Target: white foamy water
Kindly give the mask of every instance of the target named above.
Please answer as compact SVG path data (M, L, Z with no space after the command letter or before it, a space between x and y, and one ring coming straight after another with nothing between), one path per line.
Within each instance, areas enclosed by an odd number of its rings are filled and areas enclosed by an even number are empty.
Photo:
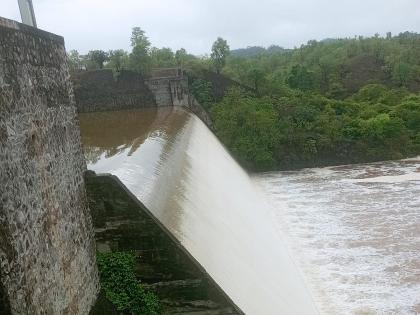
M254 176L254 180L267 195L273 206L273 217L277 224L277 228L287 234L287 241L303 272L318 306L322 314L420 314L420 158L401 161L303 170L299 171L266 173Z
M310 315L318 313L302 275L291 256L288 247L271 216L270 208L255 187L247 173L238 165L207 127L195 116L183 110L170 108L145 111L96 113L80 115L82 138L89 169L116 175L137 198L144 203L153 214L173 235L179 242L198 262L241 310L248 315Z

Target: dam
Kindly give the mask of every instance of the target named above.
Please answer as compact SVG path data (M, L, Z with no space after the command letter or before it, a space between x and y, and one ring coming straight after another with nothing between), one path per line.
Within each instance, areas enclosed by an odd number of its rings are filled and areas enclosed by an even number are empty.
M163 107L132 111L116 111L79 114L83 148L89 169L99 174L108 173L117 176L130 192L147 207L154 217L166 227L179 243L198 263L244 314L318 314L310 293L299 270L292 258L283 236L272 219L270 209L252 182L249 176L236 162L202 121L191 112L175 107Z
M95 113L80 114L84 153L90 170L105 175L99 176L87 171L82 152L75 102L62 38L0 17L0 69L0 101L2 109L0 120L1 189L0 314L86 314L91 310L100 289L95 251L132 250L125 242L135 240L142 245L142 269L157 260L169 270L158 275L152 270L145 270L148 277L167 277L185 267L178 280L143 284L145 289L166 291L174 295L172 309L181 310L165 314L420 314L419 198L420 158L391 162L247 175L205 125L206 116L181 79L164 77L149 82L148 88L141 76L122 72L116 81L106 70L97 73L110 89L102 87L104 99L98 97L98 91L80 86L87 103L77 105ZM180 291L196 286L210 298L193 305L177 305L174 283ZM119 315L118 310L98 308L95 314ZM92 193L98 195L101 203L90 209ZM169 94L171 102L155 97L162 91ZM117 241L108 248L108 233ZM132 109L157 105L162 107L137 110ZM201 306L213 310L196 312ZM185 106L188 110L164 105ZM110 228L106 219L113 220ZM117 213L122 207L126 213ZM97 113L105 108L108 112Z

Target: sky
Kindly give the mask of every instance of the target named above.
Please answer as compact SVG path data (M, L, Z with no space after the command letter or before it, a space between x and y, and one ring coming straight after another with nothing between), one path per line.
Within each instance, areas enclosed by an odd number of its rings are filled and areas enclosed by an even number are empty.
M313 39L352 37L356 35L371 36L377 33L383 35L389 31L395 34L406 31L420 32L420 0L176 0L33 0L36 18L39 28L64 36L67 50L77 49L81 54L93 49L109 50L114 49L130 50L130 36L132 27L139 26L145 31L154 47L169 47L175 50L185 48L188 52L198 55L208 54L215 39L220 36L227 40L232 50L249 46L268 46L273 44L288 48L297 47ZM20 21L20 17L17 0L0 0L0 16Z

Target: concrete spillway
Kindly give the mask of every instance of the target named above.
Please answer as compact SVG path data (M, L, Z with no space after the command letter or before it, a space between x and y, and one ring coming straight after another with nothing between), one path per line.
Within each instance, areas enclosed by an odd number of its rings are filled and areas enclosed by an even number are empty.
M80 115L82 138L89 169L102 173L110 173L117 176L136 197L145 204L152 213L175 237L240 309L247 314L278 314L309 315L318 313L301 275L273 222L269 209L254 187L249 177L233 159L207 127L195 116L183 110L171 108L132 112L128 111L84 114Z

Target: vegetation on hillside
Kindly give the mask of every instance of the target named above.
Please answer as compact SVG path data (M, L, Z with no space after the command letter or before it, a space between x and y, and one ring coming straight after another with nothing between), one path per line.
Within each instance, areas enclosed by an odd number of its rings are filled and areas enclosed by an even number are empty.
M420 34L404 33L394 37L388 34L386 38L379 37L332 40L320 42L312 41L298 49L273 53L263 52L257 56L246 58L230 56L223 73L254 88L256 95L232 90L223 100L212 107L211 112L217 134L243 165L252 170L286 169L301 167L360 162L402 158L420 153L420 56Z
M420 90L420 34L406 32L393 37L389 32L386 38L376 36L369 38L360 37L351 39L343 39L323 41L310 41L298 49L281 51L273 53L264 52L253 57L245 58L231 56L223 73L243 83L253 85L256 77L251 73L257 70L264 74L260 79L276 84L265 84L263 93L270 94L275 93L279 83L283 83L294 89L316 92L329 97L343 99L358 91L363 86L370 83L381 83L390 87L405 87L412 90Z
M277 45L272 45L267 48L259 46L250 46L250 47L231 50L231 55L237 57L255 57L261 54L268 53L268 54L287 51L288 50L284 48Z
M420 95L412 94L405 89L389 89L382 85L373 84L366 86L349 99L343 100L329 99L322 95L291 91L289 95L276 97L265 96L259 97L245 94L237 90L233 90L219 103L212 107L211 112L217 134L243 165L252 170L287 169L301 167L393 159L397 159L420 153Z

